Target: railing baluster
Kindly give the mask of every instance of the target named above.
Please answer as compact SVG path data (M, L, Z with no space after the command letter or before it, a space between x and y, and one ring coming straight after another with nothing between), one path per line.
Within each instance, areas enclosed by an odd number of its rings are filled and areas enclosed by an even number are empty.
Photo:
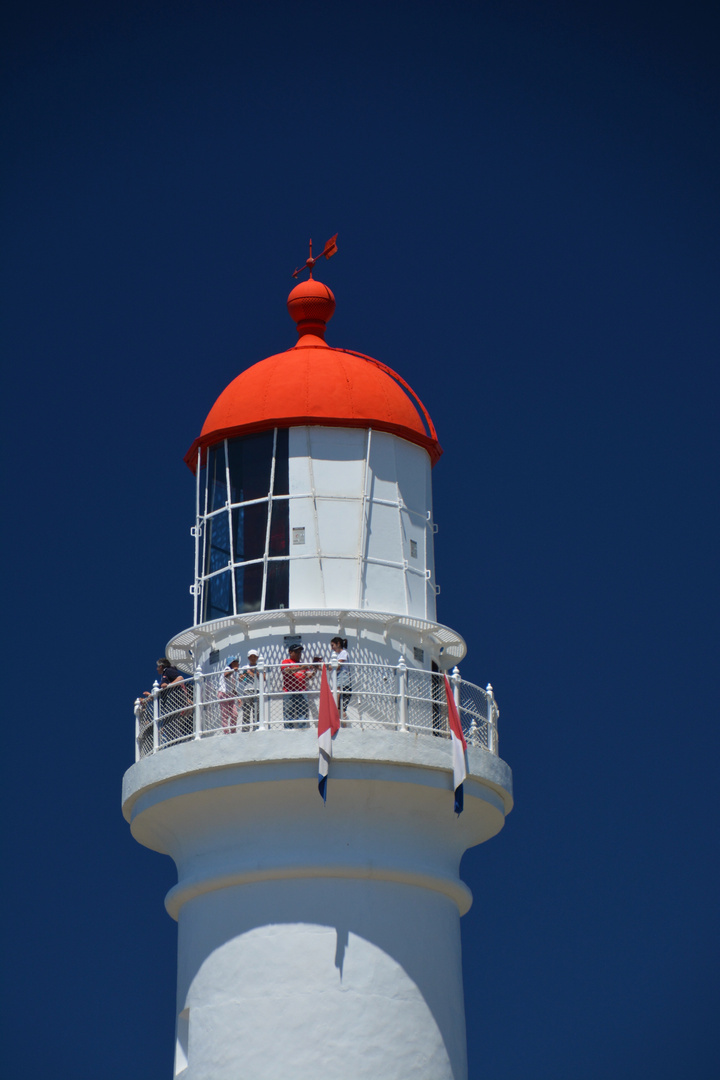
M195 669L193 691L193 735L194 739L200 739L202 736L203 724L203 673L199 667Z
M488 751L492 753L496 752L496 746L495 731L493 719L493 690L492 686L489 682L486 687L487 703L487 718L488 732L487 737L488 747Z
M259 659L256 666L259 672L258 679L258 700L257 704L258 710L258 724L259 730L265 730L269 727L268 718L266 715L266 709L269 703L269 700L265 692L265 673L266 665L263 659Z
M408 732L408 712L407 689L407 666L404 658L401 654L397 668L398 694L399 717L398 715L398 729L404 732Z
M140 717L142 710L142 702L140 698L136 698L134 706L135 728L135 762L137 763L140 759Z
M153 753L157 752L159 745L160 706L160 686L156 679L152 688L153 707L152 736Z

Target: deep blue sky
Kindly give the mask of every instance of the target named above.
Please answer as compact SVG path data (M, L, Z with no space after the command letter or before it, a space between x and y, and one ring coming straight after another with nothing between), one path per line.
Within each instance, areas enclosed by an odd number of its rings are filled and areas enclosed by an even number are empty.
M446 453L434 472L440 617L469 641L464 677L494 684L501 709L500 750L515 772L516 806L501 836L464 857L463 873L476 898L463 923L470 1075L519 1080L673 1080L716 1076L717 876L717 440L719 312L718 21L709 2L294 3L26 3L12 5L4 30L2 333L6 493L5 922L10 974L3 1010L6 1074L146 1080L171 1075L176 932L161 903L175 876L170 861L135 844L119 811L120 780L133 755L132 702L169 637L191 622L193 484L182 459L217 394L244 367L293 343L296 334L283 304L308 242L339 233L340 252L322 271L339 302L328 341L376 356L407 378L429 407Z

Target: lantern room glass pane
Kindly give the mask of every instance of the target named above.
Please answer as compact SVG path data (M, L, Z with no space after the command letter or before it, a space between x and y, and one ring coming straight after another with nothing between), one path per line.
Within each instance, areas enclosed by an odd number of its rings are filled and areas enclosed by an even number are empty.
M209 574L230 564L230 550L229 517L228 512L222 512L213 517L207 519L207 537L205 574Z
M260 610L262 594L263 564L257 563L235 568L235 582L238 614Z
M268 562L268 571L265 604L265 611L289 607L289 560L281 560Z
M226 479L225 450L225 444L221 443L209 448L207 456L207 467L206 472L208 488L207 512L210 512L224 506L228 499Z
M264 502L237 508L232 511L233 525L234 554L235 562L242 562L263 557L265 553L267 526L268 503Z
M228 441L228 456L230 479L230 497L233 504L266 497L269 495L274 433L270 430L262 433Z
M234 614L233 609L232 584L230 570L205 581L203 621L209 621Z
M277 496L289 494L289 462L288 439L288 429L278 429L275 454L275 469L273 490L273 494Z
M269 551L269 556L287 556L289 552L289 500L285 499L273 500L272 506Z

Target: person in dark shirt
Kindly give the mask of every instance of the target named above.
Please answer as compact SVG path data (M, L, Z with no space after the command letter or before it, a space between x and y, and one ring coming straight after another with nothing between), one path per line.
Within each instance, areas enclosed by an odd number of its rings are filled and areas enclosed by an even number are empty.
M164 742L171 741L186 733L185 729L191 721L190 710L183 708L188 705L189 697L188 686L185 681L185 675L172 665L166 657L161 657L156 664L161 693L160 700L160 711L161 715L160 724Z
M185 677L178 669L172 666L166 657L162 657L157 662L158 679L161 685L161 689L179 681L184 681Z
M170 685L184 680L185 676L176 668L172 666L166 657L162 657L156 662L157 680L161 690L165 690ZM143 697L148 698L152 696L152 691L143 691Z

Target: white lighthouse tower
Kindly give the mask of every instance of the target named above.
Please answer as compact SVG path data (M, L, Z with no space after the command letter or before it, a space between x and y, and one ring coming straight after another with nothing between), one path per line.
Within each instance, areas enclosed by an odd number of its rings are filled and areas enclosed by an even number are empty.
M474 686L457 668L467 649L458 633L437 622L431 471L441 452L430 416L410 387L391 368L351 350L330 347L323 338L336 303L328 287L311 279L293 288L287 305L299 331L296 346L245 369L219 396L186 459L196 478L194 622L167 644L168 677L136 706L136 761L123 778L123 810L137 841L174 859L179 879L164 903L179 927L175 1076L191 1080L462 1080L467 1074L459 921L473 899L458 874L462 852L498 834L512 805L510 768L498 757L497 712L491 689ZM325 803L318 793L318 717L323 661L344 720L333 742ZM455 814L452 741L453 701L467 742L463 813ZM330 641L347 641L347 657Z

